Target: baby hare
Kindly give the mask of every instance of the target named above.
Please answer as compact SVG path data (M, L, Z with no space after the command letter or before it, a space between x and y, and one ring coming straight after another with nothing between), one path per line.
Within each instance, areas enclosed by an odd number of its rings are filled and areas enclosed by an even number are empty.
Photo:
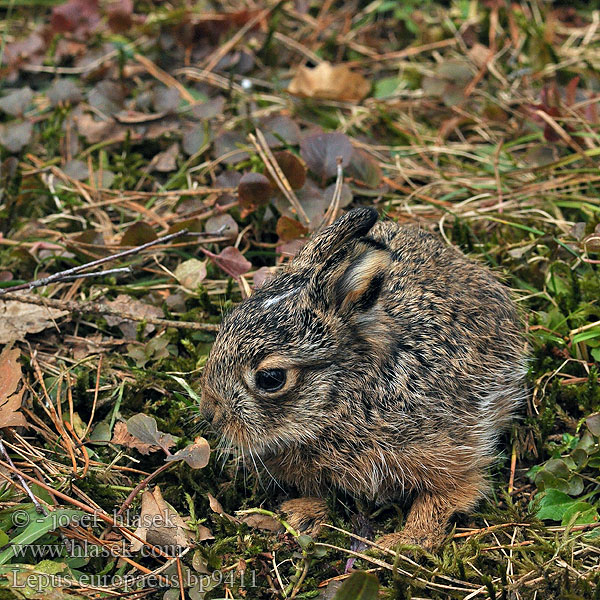
M382 502L405 497L413 501L403 530L383 537L380 542L389 547L405 542L432 549L442 541L448 520L454 512L471 510L487 489L485 473L494 456L495 442L523 397L524 353L519 316L508 291L487 268L417 227L379 221L375 209L360 208L351 210L315 236L304 247L284 271L266 283L225 317L205 368L202 383L202 411L227 440L247 454L258 457L275 479L295 486L305 497L283 503L291 525L314 531L328 515L323 498L333 486L355 496Z

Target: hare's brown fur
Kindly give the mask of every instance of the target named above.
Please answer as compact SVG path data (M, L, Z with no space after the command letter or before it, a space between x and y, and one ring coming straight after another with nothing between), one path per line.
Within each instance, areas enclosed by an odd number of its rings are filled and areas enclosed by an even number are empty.
M444 244L437 237L414 226L402 227L390 222L374 223L377 214L370 209L355 209L311 240L285 271L259 289L225 318L203 375L203 411L233 444L260 457L274 478L294 485L304 494L323 498L332 486L379 502L408 495L415 497L404 531L383 540L388 546L404 540L430 547L441 539L446 522L453 512L471 509L486 489L484 471L493 457L496 438L509 421L523 393L523 347L519 317L507 289L485 267ZM257 388L254 378L258 369L285 369L286 381L282 389L271 394ZM314 513L322 513L319 501L313 502Z

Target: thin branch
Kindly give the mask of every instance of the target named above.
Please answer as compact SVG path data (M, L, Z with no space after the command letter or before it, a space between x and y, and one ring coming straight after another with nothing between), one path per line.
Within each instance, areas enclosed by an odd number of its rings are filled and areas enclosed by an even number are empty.
M117 259L136 254L150 247L173 240L188 233L186 228L182 230L156 239L150 242L122 251L118 253L89 262L51 275L31 282L14 286L0 290L0 296L4 295L8 293L25 289L32 289L50 284L51 283L64 280L89 268L98 266Z

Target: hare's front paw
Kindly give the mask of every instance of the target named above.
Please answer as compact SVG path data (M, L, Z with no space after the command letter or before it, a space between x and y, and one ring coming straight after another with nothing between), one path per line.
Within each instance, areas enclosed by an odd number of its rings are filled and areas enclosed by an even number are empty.
M285 501L280 508L281 512L285 513L286 521L295 529L301 533L311 536L315 536L319 531L328 518L328 508L324 499L313 497L307 497Z

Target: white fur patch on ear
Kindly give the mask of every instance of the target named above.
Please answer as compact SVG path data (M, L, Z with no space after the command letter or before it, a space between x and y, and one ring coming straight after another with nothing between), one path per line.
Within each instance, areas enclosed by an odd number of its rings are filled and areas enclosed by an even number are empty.
M389 251L373 248L367 250L350 264L336 285L336 304L343 310L351 306L358 305L359 309L366 310L372 306L377 300L386 274L391 261Z

